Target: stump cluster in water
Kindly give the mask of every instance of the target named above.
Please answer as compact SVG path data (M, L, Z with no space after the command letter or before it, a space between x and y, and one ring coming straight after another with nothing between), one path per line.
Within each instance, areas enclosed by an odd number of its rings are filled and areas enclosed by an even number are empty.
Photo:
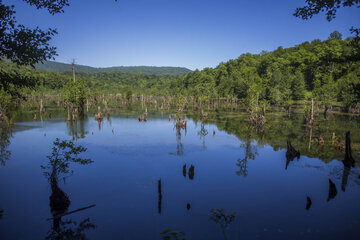
M141 122L143 121L146 122L148 118L148 114L147 109L146 107L144 114L143 115L139 115L138 117L138 121Z

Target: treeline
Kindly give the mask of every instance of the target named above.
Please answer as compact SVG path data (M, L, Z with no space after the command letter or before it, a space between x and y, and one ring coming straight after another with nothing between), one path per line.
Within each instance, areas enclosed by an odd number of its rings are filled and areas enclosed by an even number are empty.
M359 38L341 40L341 35L332 33L329 39L324 41L316 40L285 49L281 47L272 52L263 52L259 54L243 54L237 59L220 64L215 68L206 68L201 71L197 70L188 74L179 76L161 75L153 75L142 73L126 73L118 72L88 73L78 72L75 65L76 81L86 88L86 94L91 95L123 93L127 96L145 94L163 96L177 96L181 94L185 96L191 96L198 101L217 98L235 99L248 105L261 103L282 106L292 105L294 101L306 99L313 97L318 104L325 105L327 109L337 102L343 105L346 110L360 109L360 43ZM60 94L72 87L73 77L71 72L48 72L14 64L6 61L0 61L1 90L0 94L2 99L7 94L14 96L33 94Z
M170 83L175 81L177 77L168 75L151 75L143 73L125 73L121 72L99 73L89 73L77 72L75 67L75 77L77 82L83 82L88 90L88 94L105 93L122 93L128 91L129 89L135 94L143 93L156 95L160 93L165 95L170 93L166 90L170 90ZM36 94L40 92L45 93L61 93L68 84L73 81L73 77L72 72L48 72L24 66L20 66L10 62L4 61L0 61L0 72L1 82L0 87L14 96L19 94L32 92Z
M166 67L144 66L122 66L102 68L96 68L88 66L82 65L75 65L77 72L94 73L114 72L133 73L143 73L153 75L169 75L173 76L186 74L192 71L188 69L181 67ZM42 70L54 72L66 72L72 70L72 65L58 62L51 61L47 61L43 63L35 64L35 68Z
M215 69L207 68L201 71L197 70L184 76L180 76L177 80L178 91L182 91L186 95L199 97L204 96L212 98L229 96L245 101L255 95L260 100L264 100L274 105L282 105L297 100L313 97L319 102L330 107L336 101L343 103L347 110L358 107L360 102L360 47L358 39L351 39L343 40L331 37L325 41L315 40L310 43L306 42L294 47L285 49L281 47L272 52L263 52L259 54L243 54L237 59L219 64Z

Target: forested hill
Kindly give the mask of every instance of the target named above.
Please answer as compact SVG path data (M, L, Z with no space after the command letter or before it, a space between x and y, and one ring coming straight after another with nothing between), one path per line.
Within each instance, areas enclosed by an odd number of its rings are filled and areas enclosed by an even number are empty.
M129 90L136 94L146 94L172 96L180 94L187 96L192 96L201 101L211 98L235 98L248 105L259 101L273 105L284 106L292 105L293 101L306 100L312 98L318 103L329 108L340 103L349 111L360 109L360 38L342 40L337 38L330 38L324 41L316 40L285 49L281 47L271 52L263 52L259 54L243 54L239 58L220 64L215 68L206 68L201 71L197 70L183 75L176 76L164 75L165 71L148 74L141 71L136 73L120 72L115 72L113 68L108 68L102 72L91 72L99 69L83 66L76 66L76 79L82 80L91 93L119 93ZM16 65L10 62L0 61L0 89L7 91L18 91L24 86L37 86L41 85L47 90L61 91L65 85L71 81L72 77L70 64L62 64L67 67L64 72L44 71ZM160 70L165 68L159 68L143 67L147 69Z
M75 65L76 72L93 73L119 72L128 73L144 73L152 75L170 75L174 76L186 74L192 71L188 69L181 67L166 67L144 66L120 66L116 67L98 68L82 65ZM67 64L53 61L47 61L42 64L35 64L35 67L40 70L55 72L62 72L71 71L72 67L71 64Z
M239 99L247 103L251 103L258 100L268 102L274 105L292 104L292 100L300 100L307 99L312 96L318 102L330 106L335 102L341 102L348 108L360 107L360 39L356 38L343 40L332 37L333 33L326 41L316 40L285 49L281 47L272 52L263 52L259 54L243 54L239 58L220 64L215 68L206 68L201 71L197 70L186 75L178 77L178 89L182 90L185 95L204 97L231 97Z

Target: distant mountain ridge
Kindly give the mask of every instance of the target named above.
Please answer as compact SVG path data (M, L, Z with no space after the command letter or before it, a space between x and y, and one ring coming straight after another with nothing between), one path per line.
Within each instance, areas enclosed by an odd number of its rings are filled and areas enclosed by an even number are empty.
M180 67L166 67L144 66L122 66L102 68L98 68L82 65L75 65L76 72L95 73L113 72L136 73L144 73L154 75L173 75L173 76L186 74L193 71L186 68ZM46 61L46 62L34 65L37 69L52 72L66 72L72 70L71 64L62 63L53 61Z

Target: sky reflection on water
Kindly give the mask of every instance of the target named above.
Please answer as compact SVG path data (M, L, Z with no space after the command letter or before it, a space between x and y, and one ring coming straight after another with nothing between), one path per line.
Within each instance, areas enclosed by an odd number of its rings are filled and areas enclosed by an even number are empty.
M80 156L94 160L90 165L70 164L70 169L75 172L64 179L58 179L58 185L70 199L69 211L95 204L94 207L62 217L63 221L81 222L87 219L95 226L83 231L88 239L161 239L160 232L166 229L184 232L186 239L224 239L223 229L228 239L305 239L337 239L341 238L356 239L360 236L360 206L358 202L360 195L360 171L358 167L350 169L345 190L342 190L344 171L343 163L335 159L328 162L302 155L290 162L286 170L286 148L275 149L269 144L260 144L250 136L242 140L220 129L214 124L188 121L186 135L184 130L178 131L167 118L150 118L146 123L138 121L136 117L112 116L109 121L105 119L100 125L90 117L75 127L59 118L47 119L43 122L20 122L16 124L8 148L11 153L10 157L0 169L0 208L3 212L0 222L0 239L45 239L53 224L45 219L52 217L49 204L51 188L40 167L47 164L55 139L72 140L88 150ZM228 214L237 212L231 222L224 228L210 219L212 209L223 209ZM329 178L336 185L337 195L328 202L329 188ZM161 178L161 201L159 201L158 182ZM308 195L313 203L306 211ZM19 126L23 126L22 131L15 131ZM185 177L182 169L186 163ZM193 173L189 175L191 165Z

